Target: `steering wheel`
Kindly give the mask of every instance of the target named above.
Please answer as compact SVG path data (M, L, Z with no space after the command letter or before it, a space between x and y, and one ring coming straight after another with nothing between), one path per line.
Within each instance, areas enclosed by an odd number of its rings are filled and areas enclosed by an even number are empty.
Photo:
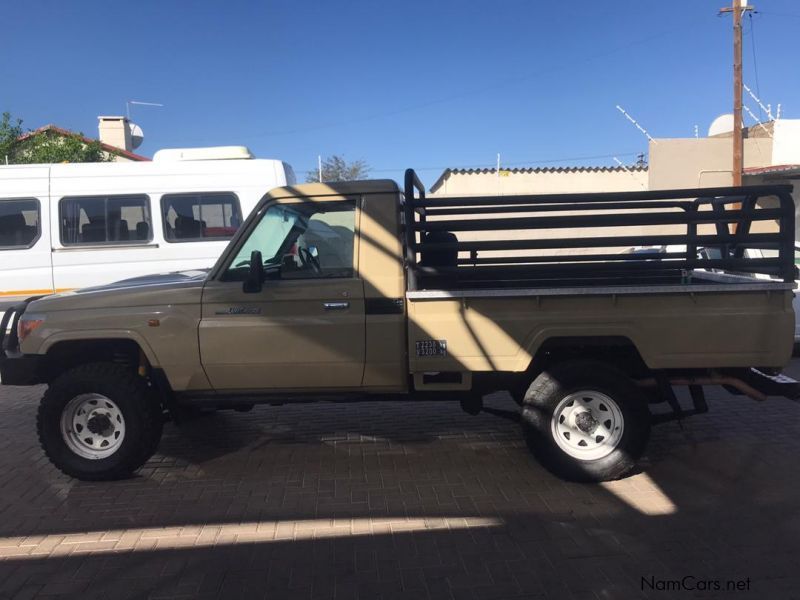
M321 274L322 270L319 262L317 258L313 256L307 248L303 247L298 247L298 256L300 260L304 267L310 266L315 273L316 274Z

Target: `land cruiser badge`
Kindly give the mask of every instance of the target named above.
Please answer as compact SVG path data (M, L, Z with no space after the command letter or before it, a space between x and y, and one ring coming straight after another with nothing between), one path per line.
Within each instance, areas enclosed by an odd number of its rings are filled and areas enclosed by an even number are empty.
M231 307L225 310L219 310L215 311L215 315L248 315L261 314L261 307Z

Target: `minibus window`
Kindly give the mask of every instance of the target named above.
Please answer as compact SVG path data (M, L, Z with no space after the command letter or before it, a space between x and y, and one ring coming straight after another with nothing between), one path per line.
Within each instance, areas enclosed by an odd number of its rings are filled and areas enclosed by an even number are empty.
M39 237L40 231L39 201L35 199L0 199L0 250L31 247Z
M121 195L117 196L66 197L60 201L61 241L63 245L147 243L153 239L148 197L144 195Z
M162 197L161 204L165 239L170 242L229 240L235 233L242 222L242 216L238 199L233 193L198 193L196 194L167 194Z

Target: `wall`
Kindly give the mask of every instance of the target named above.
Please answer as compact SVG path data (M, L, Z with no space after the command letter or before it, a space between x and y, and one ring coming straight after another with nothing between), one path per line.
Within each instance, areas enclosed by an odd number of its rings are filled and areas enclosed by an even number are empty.
M774 122L774 132L773 165L777 165L800 164L800 120L779 120Z
M732 138L695 138L659 139L650 143L649 150L650 165L649 172L649 190L728 186L732 185ZM773 143L772 138L746 138L744 142L744 168L772 165Z
M433 187L429 197L456 196L495 195L500 191L497 204L502 204L502 196L514 194L535 194L634 191L646 190L648 176L646 168L630 168L607 167L595 168L509 170L505 176L498 177L496 170L465 172L449 172ZM460 241L485 241L498 239L519 240L564 239L609 235L625 235L638 236L663 232L682 232L680 227L627 226L623 227L563 229L521 229L498 232L460 231L456 234ZM573 254L587 254L603 252L622 252L626 247L602 248L505 251L482 251L480 257L531 256ZM548 213L544 216L590 214L597 214L593 211L566 211L558 213ZM467 220L474 219L489 220L492 216L467 214L457 218ZM505 218L522 218L531 217L531 213L517 213L512 212L501 215ZM438 217L432 216L429 220L436 221ZM467 258L468 254L462 253L461 258Z

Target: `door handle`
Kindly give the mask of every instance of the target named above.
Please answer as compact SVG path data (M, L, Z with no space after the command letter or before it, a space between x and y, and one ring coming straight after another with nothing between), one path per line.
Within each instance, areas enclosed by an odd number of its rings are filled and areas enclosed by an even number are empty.
M343 302L323 302L323 306L325 310L344 310L350 307L350 303L345 301Z

